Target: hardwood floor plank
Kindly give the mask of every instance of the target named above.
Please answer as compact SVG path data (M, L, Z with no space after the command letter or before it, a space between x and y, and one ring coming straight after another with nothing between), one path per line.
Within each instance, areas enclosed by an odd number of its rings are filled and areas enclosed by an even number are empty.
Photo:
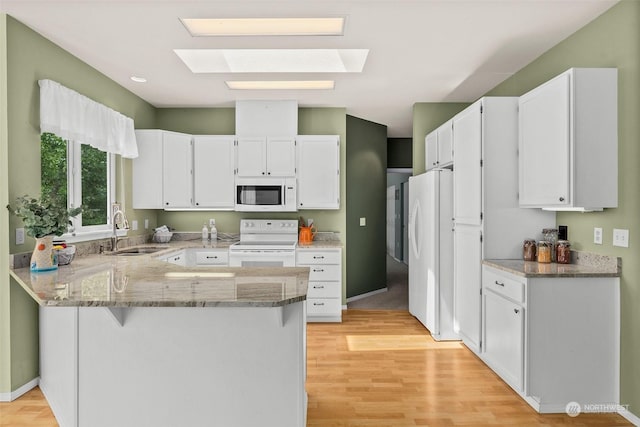
M624 418L616 414L581 414L574 418L564 414L538 414L467 348L456 342L435 342L421 324L405 311L348 310L343 313L343 324L324 324L316 323L308 325L308 371L307 382L309 427L390 427L425 426L630 426ZM58 427L40 388L35 388L12 403L0 403L0 427Z

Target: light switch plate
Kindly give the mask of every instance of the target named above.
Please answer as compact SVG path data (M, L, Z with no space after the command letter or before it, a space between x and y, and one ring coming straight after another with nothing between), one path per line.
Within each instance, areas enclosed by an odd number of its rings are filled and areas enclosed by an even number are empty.
M629 230L627 229L613 229L613 246L624 247L628 248L629 246Z
M25 232L24 228L16 228L15 233L15 237L16 245L20 245L25 243Z
M366 226L366 217L361 217L360 220L360 226Z
M602 228L598 227L595 227L594 230L594 243L597 244L601 245L602 243L602 238L603 232Z
M136 220L132 220L132 230L134 231L138 229L138 221Z
M215 227L215 219L211 218L209 220L209 227Z
M149 221L150 220L146 219L144 221L144 228L147 229L149 228Z

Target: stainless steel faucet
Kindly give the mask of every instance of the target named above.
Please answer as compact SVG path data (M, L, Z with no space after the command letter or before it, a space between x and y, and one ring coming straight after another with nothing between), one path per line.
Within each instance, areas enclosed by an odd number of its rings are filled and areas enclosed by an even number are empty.
M116 252L117 248L119 239L117 235L117 228L118 216L120 216L120 220L123 225L123 228L127 228L127 222L126 217L123 211L119 209L119 204L112 204L112 227L113 231L111 239L111 250Z

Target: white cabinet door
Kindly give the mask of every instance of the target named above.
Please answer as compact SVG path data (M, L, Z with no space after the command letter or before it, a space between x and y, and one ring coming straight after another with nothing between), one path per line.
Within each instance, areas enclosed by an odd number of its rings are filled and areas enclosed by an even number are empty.
M453 140L455 157L454 180L454 217L457 224L481 225L482 201L482 122L481 103L477 102L454 117L453 122Z
M266 175L266 137L239 137L237 144L237 170L238 176L247 177L257 177Z
M134 209L163 209L163 189L162 185L163 181L163 130L135 130L139 156L132 161L132 200Z
M194 136L194 205L200 208L234 209L234 136L217 136Z
M319 136L297 136L297 145L298 209L340 209L340 156L339 135L321 135Z
M497 373L517 390L521 391L523 387L524 353L524 309L519 305L491 291L485 290L484 299L484 314L485 324L483 348L483 356L492 366Z
M192 166L192 136L188 135L165 131L163 134L163 204L164 208L188 208L192 207L192 189L193 185Z
M437 135L438 147L438 167L450 166L453 162L453 126L451 120L440 126L436 131Z
M438 165L438 149L437 132L433 131L425 137L425 154L426 152L425 163L426 169L427 171L437 167Z
M266 171L268 176L277 177L295 177L296 173L296 141L295 137L267 137L266 160Z
M571 202L569 153L570 149L570 75L564 74L521 97L519 101L519 162L520 206L567 206Z
M457 330L466 345L476 352L480 352L481 324L481 269L482 251L481 232L479 227L473 227L456 225L454 235L454 293L455 297L454 316L457 322Z

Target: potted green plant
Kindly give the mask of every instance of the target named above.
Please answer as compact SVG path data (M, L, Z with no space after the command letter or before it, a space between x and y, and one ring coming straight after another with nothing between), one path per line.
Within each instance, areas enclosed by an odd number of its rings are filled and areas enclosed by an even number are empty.
M36 244L31 259L31 271L44 271L56 269L58 264L56 254L53 248L53 236L60 236L66 232L71 218L81 213L83 208L79 207L70 209L57 203L53 199L46 197L38 199L26 195L16 198L15 208L7 204L7 209L23 221L26 234L36 239Z

